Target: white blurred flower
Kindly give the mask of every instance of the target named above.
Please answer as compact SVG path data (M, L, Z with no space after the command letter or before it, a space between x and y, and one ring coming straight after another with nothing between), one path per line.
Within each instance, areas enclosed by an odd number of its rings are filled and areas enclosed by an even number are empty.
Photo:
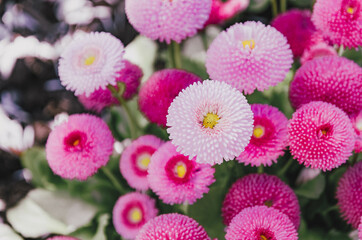
M7 224L3 224L1 220L0 223L0 239L3 240L24 240L19 235L15 233L13 229L8 225Z
M313 179L319 175L321 171L320 169L303 168L298 177L297 176L296 184L299 185L300 185L309 181Z
M34 142L34 129L31 125L27 126L23 129L23 128L18 121L9 119L5 113L0 106L0 149L19 155L24 151L29 148L33 146Z
M32 31L35 31L38 26L39 25L37 21L32 17L27 12L23 11L23 6L22 8L19 4L15 4L9 3L10 4L6 4L6 9L2 19L2 20L7 28L11 29L16 28L26 28Z
M54 117L54 120L49 123L49 126L52 130L57 126L68 120L69 116L67 113L63 112L58 114Z
M132 140L128 138L122 141L123 142L116 141L114 144L114 152L117 154L122 154L122 153L126 147L130 145L132 142Z

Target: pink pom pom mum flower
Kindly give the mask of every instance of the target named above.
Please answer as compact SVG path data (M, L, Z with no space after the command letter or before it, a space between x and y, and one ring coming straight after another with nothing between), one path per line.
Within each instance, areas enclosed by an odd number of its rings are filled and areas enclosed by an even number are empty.
M176 149L171 142L167 142L156 151L152 156L148 171L148 176L147 176L150 187L159 197L164 202L168 204L179 204L184 203L193 204L198 199L202 198L204 193L209 191L209 187L215 180L213 175L215 171L210 165L196 163L194 159L190 160L185 156L177 152Z
M248 7L249 3L249 0L229 0L225 1L219 0L213 0L212 3L212 7L211 12L209 18L205 24L205 26L209 25L210 24L220 24L224 22L224 21L233 17L240 12L244 10Z
M351 119L352 125L355 131L356 135L355 149L354 149L356 153L358 153L362 151L362 110L360 110L358 114L355 114L351 116Z
M85 180L92 175L101 167L106 165L113 150L113 146L114 140L112 134L107 125L101 118L87 114L74 114L69 117L67 121L57 126L49 135L46 145L46 156L50 167L54 173L64 178L71 179Z
M119 75L119 73L124 66L123 60L124 48L121 41L109 33L101 32L92 32L74 39L64 50L59 61L59 75L61 83L69 90L74 91L76 96L84 94L88 97L91 93L100 88L104 89L108 84L115 85L116 83L116 79Z
M347 170L341 178L338 183L337 191L336 196L341 213L343 217L347 222L347 223L352 225L353 228L357 229L360 222L360 218L362 215L362 190L361 192L362 186L362 162L357 162L354 166L347 169Z
M113 224L116 230L123 238L130 239L134 239L142 227L150 220L157 216L158 211L155 206L155 200L149 197L148 195L134 192L122 196L118 199L113 209Z
M146 135L140 137L134 141L124 150L120 159L120 170L123 176L127 181L130 186L140 191L149 189L149 185L147 179L147 172L151 157L156 150L164 143L161 139L151 135Z
M362 44L362 23L361 25L362 17L362 4L361 0L336 0L332 1L328 0L317 0L314 6L313 14L312 19L316 27L321 30L324 34L333 44L342 45L346 47L356 48Z
M47 240L80 240L77 238L66 236L53 236L55 237L47 238Z
M245 165L251 164L251 166L270 165L274 162L276 162L278 157L284 155L284 150L287 145L287 128L288 120L283 113L276 108L268 105L258 104L252 104L251 109L254 115L254 130L250 142L242 153L237 158L238 161L247 164Z
M250 207L245 209L235 216L231 222L227 230L226 237L225 235L226 240L297 240L298 236L297 232L292 223L286 215L273 208L269 208L266 206L256 206L254 207Z
M245 98L238 90L223 82L207 80L201 83L197 82L182 91L173 101L168 111L167 120L168 132L173 144L177 147L177 151L187 156L192 160L196 155L196 161L200 163L217 164L221 164L224 158L227 161L239 156L249 142L253 131L253 114L250 107Z
M211 240L202 226L201 226L193 219L187 216L175 213L169 214L164 214L157 217L151 220L146 224L142 228L138 235L136 236L136 240L158 240L162 239L193 240Z
M169 44L173 40L179 43L184 39L193 35L196 34L199 29L202 29L209 16L211 9L212 0L185 0L181 1L177 0L176 1L168 0L125 0L125 8L128 19L134 28L142 34L154 40L165 41Z
M300 57L303 53L304 50L309 48L313 40L312 36L316 30L314 25L311 20L311 12L308 10L293 9L279 15L275 18L271 24L274 27L286 37L290 46L295 57Z
M298 69L293 80L290 85L290 91L289 95L291 103L294 108L297 108L304 104L314 101L322 101L331 103L342 109L348 114L352 114L358 112L362 107L362 100L361 96L362 92L362 68L352 61L342 57L334 56L327 56L325 57L317 58L307 62Z
M119 72L120 76L116 77L116 82L123 82L125 85L125 90L122 96L125 100L131 99L137 92L138 87L143 74L142 70L138 66L133 64L126 60L124 60L125 67ZM91 93L89 97L84 94L77 97L86 109L93 110L99 113L103 110L103 108L107 107L114 104L119 104L117 98L113 97L112 94L108 88L103 89L101 88ZM118 89L117 85L114 85L115 88Z
M229 190L224 200L222 208L222 214L225 225L229 225L232 220L238 213L244 209L255 206L265 206L274 208L288 216L296 229L298 229L300 221L300 209L297 197L296 196L292 189L277 177L275 176L264 174L250 174L236 181Z
M154 73L146 82L141 88L139 95L139 105L140 109L150 121L159 125L166 128L166 117L168 109L174 99L179 93L180 91L184 89L191 84L195 82L200 82L203 80L195 75L191 73L181 70L175 69L166 69Z
M308 167L320 169L324 171L338 167L345 162L352 153L355 142L355 137L353 128L350 120L346 114L340 109L329 103L317 101L306 104L299 108L293 115L288 127L290 151L294 158L298 160L300 164L303 164Z
M206 67L211 79L226 82L246 94L251 94L255 89L262 91L283 81L291 66L293 61L293 56L285 37L273 27L265 25L259 22L246 22L245 24L237 23L219 34L217 38L213 41L207 52Z

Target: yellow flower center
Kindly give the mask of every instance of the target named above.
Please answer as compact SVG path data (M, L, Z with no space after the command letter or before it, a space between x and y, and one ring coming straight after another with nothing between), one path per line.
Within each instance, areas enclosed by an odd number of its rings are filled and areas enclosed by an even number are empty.
M362 121L358 121L356 125L357 125L357 129L360 131L362 131Z
M260 240L268 240L268 238L263 235L260 235Z
M81 140L77 139L73 142L73 146L75 146L79 145L80 141Z
M131 222L135 223L139 223L142 219L142 213L140 209L138 208L135 208L131 209L129 216Z
M210 128L213 129L218 122L219 118L220 119L218 115L212 113L208 113L204 118L203 122L203 126L206 128Z
M90 56L88 56L84 61L84 65L89 66L93 64L96 59L96 57L92 55Z
M243 47L246 48L246 46L249 46L250 49L254 49L255 45L255 41L253 40L244 40L246 41L242 41Z
M355 10L355 9L351 7L348 7L346 11L348 12L346 13L353 14Z
M186 174L187 170L185 164L181 163L180 163L176 165L175 170L176 173L179 178L184 178Z
M137 162L137 164L140 169L147 170L150 162L151 155L146 153L138 157Z
M322 131L321 129L321 133L324 135L328 134L327 133L327 131L323 129Z
M253 134L255 138L259 138L263 136L264 134L264 128L260 126L255 126L253 132Z

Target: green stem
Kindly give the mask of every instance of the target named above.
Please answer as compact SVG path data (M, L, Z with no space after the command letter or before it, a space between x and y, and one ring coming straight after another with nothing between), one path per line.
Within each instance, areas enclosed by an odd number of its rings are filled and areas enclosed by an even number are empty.
M262 165L260 165L257 170L257 173L262 174L260 173L264 173L264 166Z
M206 31L205 30L201 33L201 37L204 49L206 52L208 49L208 44Z
M344 51L344 47L345 46L341 45L338 51L338 55L341 56L343 55Z
M272 10L273 18L274 18L278 15L278 11L277 0L271 0Z
M190 205L186 202L184 203L180 206L181 211L182 210L185 216L186 214L187 216L188 210L188 206Z
M180 50L180 44L174 41L173 40L169 46L170 55L171 59L172 67L175 68L181 69L182 67L181 57Z
M286 12L287 6L287 0L281 0L281 5L280 10L281 8L281 13L282 13Z
M286 164L284 166L278 173L277 175L280 176L284 175L292 164L294 160L292 159L294 158L290 158Z
M122 194L126 193L125 189L122 186L118 181L117 179L109 169L105 166L101 168L103 172L107 177L116 189Z
M330 207L323 211L322 214L326 214L330 212L331 211L336 211L334 210L338 211L339 209L338 205L334 205Z

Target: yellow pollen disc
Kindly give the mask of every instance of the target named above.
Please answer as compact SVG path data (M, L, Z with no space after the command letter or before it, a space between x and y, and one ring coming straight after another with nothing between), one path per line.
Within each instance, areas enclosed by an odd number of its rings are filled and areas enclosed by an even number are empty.
M264 135L264 131L262 127L258 127L258 126L254 128L253 133L254 137L259 138L263 136Z
M264 235L260 235L260 240L268 240Z
M95 56L91 56L87 57L84 61L84 64L87 66L89 66L93 64L96 58Z
M246 41L242 41L243 47L246 48L246 46L249 46L250 49L254 49L255 45L255 41L253 40L244 40Z
M140 163L143 167L148 168L148 166L150 162L150 157L145 157L141 159Z
M354 8L350 7L347 8L347 13L352 14L354 13Z
M142 219L142 213L139 208L134 208L133 210L132 208L130 215L130 219L133 223L137 223L141 221Z
M362 131L362 121L359 121L356 125L358 130L361 131Z
M178 177L180 178L184 178L186 174L187 170L184 164L180 164L176 166L176 172Z
M218 121L220 118L219 119L218 115L212 113L208 113L204 118L203 122L203 126L206 128L210 128L213 129L218 122Z
M264 205L268 207L271 207L273 204L274 203L270 200L268 200L264 202Z
M321 130L321 133L324 135L328 134L327 133L327 131L325 130Z
M73 146L75 146L79 145L80 140L78 139L73 142Z

